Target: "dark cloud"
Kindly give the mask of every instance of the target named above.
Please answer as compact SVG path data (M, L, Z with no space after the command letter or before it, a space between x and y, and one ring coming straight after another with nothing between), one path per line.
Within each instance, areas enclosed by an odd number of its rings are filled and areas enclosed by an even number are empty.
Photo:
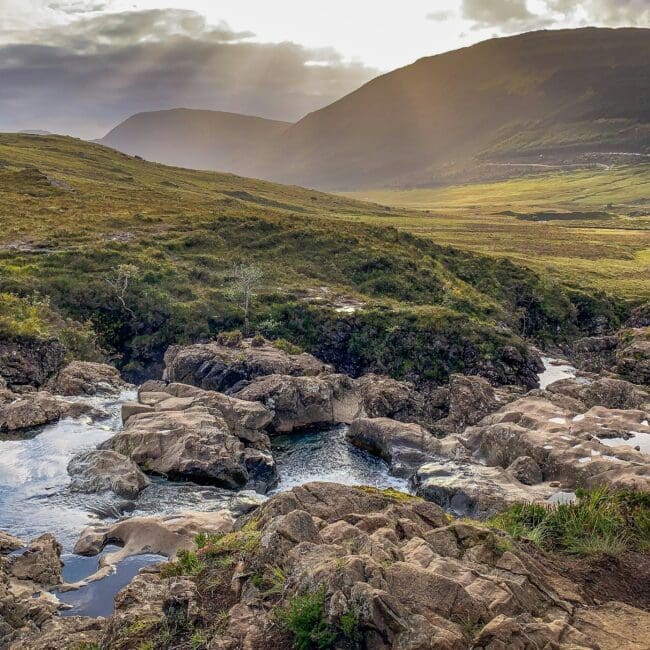
M84 0L76 0L78 1L55 2L48 3L48 8L54 11L61 12L67 14L77 14L98 12L103 10L107 7L106 3L100 2L88 2Z
M332 49L309 49L293 43L267 44L253 41L251 32L232 32L225 24L210 26L196 12L176 10L152 10L85 17L67 26L13 34L10 43L0 44L0 131L36 128L78 134L86 137L102 135L118 122L136 112L176 107L203 108L246 113L278 119L294 120L341 97L376 75L377 71L359 64L348 64Z
M584 4L591 15L598 23L616 26L627 25L631 25L647 27L650 26L650 0L590 0Z
M456 14L450 10L437 10L437 11L429 12L426 16L427 20L438 21L442 22L451 18Z

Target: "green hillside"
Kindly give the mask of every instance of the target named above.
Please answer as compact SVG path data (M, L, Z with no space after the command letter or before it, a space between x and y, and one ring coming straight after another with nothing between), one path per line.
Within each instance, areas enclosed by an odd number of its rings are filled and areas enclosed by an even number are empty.
M588 329L593 315L603 312L615 322L624 306L558 286L510 262L447 248L389 227L366 226L355 222L396 214L388 208L311 191L221 174L165 167L75 139L52 136L0 135L0 293L0 337L53 336L62 339L75 355L91 355L94 335L102 349L136 378L157 363L168 344L210 337L217 331L241 327L243 314L232 297L233 264L255 265L265 278L252 307L252 329L271 337L284 337L320 354L349 372L375 370L418 380L442 381L451 370L478 372L509 364L500 357L514 347L527 354L518 333L539 339L573 335ZM418 213L404 211L398 218L413 219ZM128 288L121 283L129 275Z
M415 215L369 215L362 219L372 224L392 225L435 241L490 255L504 256L566 284L577 285L588 291L601 290L632 300L650 300L650 164L638 164L603 169L557 172L517 178L500 182L462 185L436 189L382 190L361 192L349 195L419 212Z

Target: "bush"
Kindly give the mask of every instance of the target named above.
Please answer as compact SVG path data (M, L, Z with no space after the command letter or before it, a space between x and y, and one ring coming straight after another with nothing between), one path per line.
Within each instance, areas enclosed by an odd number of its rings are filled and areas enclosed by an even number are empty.
M576 502L554 505L524 503L516 504L489 522L492 526L504 530L514 537L529 540L546 550L582 555L602 552L616 556L628 550L644 551L650 548L650 493L623 490L614 492L603 487L587 491L578 491Z
M262 347L265 345L265 341L264 337L260 334L256 334L251 340L251 346L257 348Z
M229 347L239 347L243 340L243 333L239 330L233 330L226 332L221 332L216 336L216 341L219 345L223 345Z
M334 630L325 617L325 605L326 591L323 587L318 590L299 596L293 596L290 600L287 608L279 612L280 618L295 637L295 645L298 650L327 650L335 647L337 636Z
M288 354L292 354L294 355L301 354L303 350L298 346L285 339L281 338L273 341L273 346L278 349L287 353Z

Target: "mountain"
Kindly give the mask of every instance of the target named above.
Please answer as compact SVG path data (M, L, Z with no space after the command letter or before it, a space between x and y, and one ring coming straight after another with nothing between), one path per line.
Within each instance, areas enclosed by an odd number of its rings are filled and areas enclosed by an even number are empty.
M283 133L281 145L259 171L275 180L332 189L344 189L385 185L433 185L452 178L459 181L473 175L510 175L510 165L589 163L603 153L618 152L650 153L650 29L589 29L544 31L486 41L471 47L424 59L375 79L330 106L308 115Z
M288 123L233 113L179 108L177 109L138 113L124 121L97 142L132 155L136 155L164 164L197 169L215 169L244 174L256 160L257 152L267 146L270 139L277 137L288 127Z

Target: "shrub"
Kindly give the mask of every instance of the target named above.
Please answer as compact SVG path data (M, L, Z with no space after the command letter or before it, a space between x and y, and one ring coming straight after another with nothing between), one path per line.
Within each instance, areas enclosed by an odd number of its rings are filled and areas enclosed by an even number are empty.
M302 354L302 349L298 346L285 339L280 338L273 341L273 346L278 349L287 353L288 354Z
M287 607L279 612L280 619L295 636L295 645L298 650L327 650L335 647L337 636L334 630L325 617L325 605L326 591L324 587L300 596L294 596L290 599Z
M243 340L243 333L239 330L233 330L226 332L221 332L217 335L216 340L218 344L226 346L235 348L240 346Z
M256 334L251 340L251 346L257 348L262 347L265 345L265 341L264 337L260 334Z

